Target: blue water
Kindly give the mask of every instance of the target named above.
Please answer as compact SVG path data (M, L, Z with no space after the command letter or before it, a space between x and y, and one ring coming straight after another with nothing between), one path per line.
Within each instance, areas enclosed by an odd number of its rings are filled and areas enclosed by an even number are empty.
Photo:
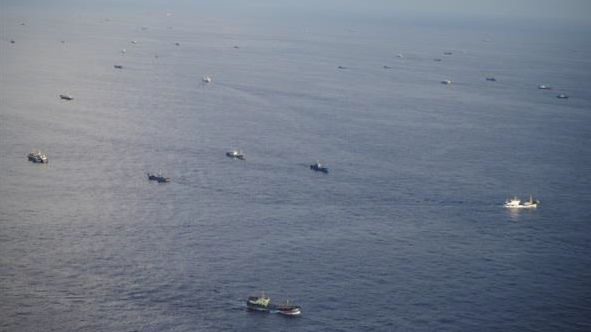
M197 12L144 12L59 8L47 9L6 5L0 17L0 331L588 331L591 326L591 48L585 31L521 25L433 24L424 21L292 22L205 18ZM303 308L301 318L247 312L244 299L262 290L276 303L287 299ZM501 206L506 196L531 194L542 202L536 211L508 211ZM29 163L25 155L32 149L42 149L51 161L46 165ZM144 174L161 170L173 180L166 185L148 181ZM331 169L329 174L313 172L307 166L319 159ZM227 159L225 152L236 147L244 151L247 161ZM59 100L60 93L72 94L74 101ZM537 90L539 83L553 86L553 91ZM559 92L571 96L567 101L554 98ZM208 85L200 80L205 74L213 78Z

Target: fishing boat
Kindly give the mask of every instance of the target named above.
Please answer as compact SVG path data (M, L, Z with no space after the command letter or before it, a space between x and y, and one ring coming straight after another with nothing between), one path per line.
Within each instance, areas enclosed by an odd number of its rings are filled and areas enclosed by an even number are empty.
M117 69L123 69L123 66L121 65L114 65L114 68Z
M248 297L247 303L247 307L249 310L266 312L271 313L276 313L288 316L297 316L301 314L301 307L299 306L289 304L289 300L285 302L287 303L278 305L270 303L270 298L266 296L262 292L261 296L252 296Z
M204 76L202 79L203 82L208 83L212 81L212 79L208 76Z
M569 96L564 94L561 94L557 95L557 98L560 99L568 99L569 97Z
M147 173L147 175L149 180L153 180L158 182L161 183L165 183L170 182L170 178L168 177L163 176L161 172L157 173L159 174Z
M36 150L32 150L27 156L28 160L33 162L36 163L48 163L48 160L45 154L42 154L41 151Z
M227 156L232 158L236 158L241 160L245 160L245 156L242 152L242 151L235 150L231 150L226 153Z
M64 100L72 100L74 99L71 95L65 94L60 94L60 98Z
M441 84L449 85L453 83L449 80L444 80L440 82L442 83Z
M530 197L528 201L521 203L520 199L516 197L510 198L505 201L504 206L505 208L516 209L527 209L536 208L539 202L538 200L534 200L532 196L530 194Z
M324 173L328 173L328 169L327 167L322 165L320 162L313 163L315 164L310 165L310 169L317 171L324 172Z

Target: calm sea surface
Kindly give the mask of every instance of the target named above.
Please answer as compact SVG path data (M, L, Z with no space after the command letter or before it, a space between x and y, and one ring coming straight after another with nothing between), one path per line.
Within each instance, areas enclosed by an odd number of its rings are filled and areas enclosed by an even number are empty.
M505 25L453 25L404 22L282 22L200 19L199 13L110 11L56 9L45 12L23 6L0 10L0 331L588 331L591 327L591 50L587 32L531 27L513 30ZM264 290L276 303L287 299L303 308L299 319L245 310L245 298ZM501 206L506 197L532 195L542 202L535 211L508 211ZM42 149L50 164L33 164L25 158L31 149ZM171 184L148 182L146 173L160 170L172 178ZM330 168L330 174L312 172L308 165L318 159ZM247 161L227 159L226 150L243 149ZM72 94L74 101L59 100L62 93ZM552 85L553 91L537 90L539 84ZM558 93L569 94L567 101L555 98ZM208 85L200 80L205 74L213 79Z

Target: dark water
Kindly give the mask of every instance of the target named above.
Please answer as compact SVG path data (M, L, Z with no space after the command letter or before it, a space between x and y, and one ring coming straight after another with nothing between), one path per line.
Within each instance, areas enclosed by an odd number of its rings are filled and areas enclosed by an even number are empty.
M191 19L199 13L134 15L130 12L47 11L8 7L1 11L0 48L0 331L582 331L591 329L591 47L585 33L533 28L513 31L506 26L477 28L389 22L348 24L300 23ZM263 290L276 302L288 299L302 307L303 315L297 319L245 311L245 298ZM525 197L532 193L542 204L533 211L508 211L500 205L508 195ZM30 164L25 156L32 149L42 149L51 161L46 165ZM149 182L144 174L161 170L173 179L168 185ZM309 171L308 165L319 159L332 169L329 175ZM247 161L232 160L223 154L231 148L243 148ZM72 102L58 99L60 92L74 95ZM553 91L537 90L539 83L553 86ZM554 98L559 92L571 95L567 101ZM200 82L203 75L211 75L211 84ZM449 87L438 83L446 78L454 82Z

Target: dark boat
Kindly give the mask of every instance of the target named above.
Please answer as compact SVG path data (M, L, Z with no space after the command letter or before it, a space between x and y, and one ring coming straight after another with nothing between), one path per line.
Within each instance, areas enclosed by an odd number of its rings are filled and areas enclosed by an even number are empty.
M64 94L60 94L60 98L66 100L73 100L74 98L70 95Z
M347 69L347 67L339 65L338 68L339 69Z
M317 171L324 172L324 173L328 173L328 168L322 165L321 163L317 162L311 165L310 164L310 169Z
M452 55L453 53L449 51L447 51L443 53L445 54L443 55Z
M391 69L391 66L385 65L382 67L385 69Z
M31 161L35 163L48 163L48 160L46 156L39 151L31 151L33 152L29 153L27 157L29 161Z
M170 178L169 177L165 177L160 173L157 174L147 173L149 180L153 180L158 182L161 183L165 183L170 182Z
M436 62L440 62L443 60L440 58L434 58L433 60Z
M263 294L260 296L250 296L247 301L247 308L250 310L266 312L272 313L276 313L289 316L297 316L301 314L301 307L294 305L290 305L288 301L283 305L276 305L270 303L270 298Z
M121 65L114 65L114 68L119 69L123 69L123 66Z
M496 78L492 77L487 77L486 80L489 81L497 81Z
M242 160L245 160L245 156L241 151L235 150L231 150L233 151L228 151L226 154L228 157L235 158Z
M560 99L568 99L569 97L569 96L564 94L561 94L557 95L557 98Z

